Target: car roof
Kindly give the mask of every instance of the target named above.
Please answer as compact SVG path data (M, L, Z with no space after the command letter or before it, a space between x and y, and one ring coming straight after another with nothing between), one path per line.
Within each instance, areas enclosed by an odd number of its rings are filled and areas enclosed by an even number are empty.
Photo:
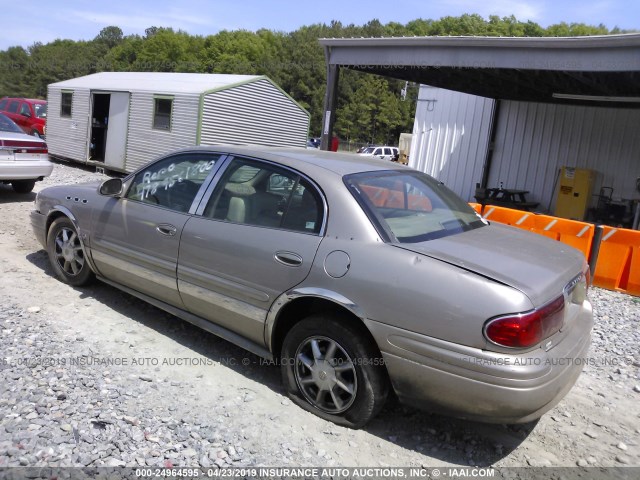
M400 170L412 170L411 168L384 160L348 153L342 153L319 150L293 147L281 147L222 145L217 145L187 148L183 151L208 151L261 158L267 160L273 161L309 174L333 173L342 176L355 173L377 171Z
M47 101L43 99L36 99L20 97L4 97L1 99L5 99L13 101L14 100L20 100L29 102L34 103L47 103Z

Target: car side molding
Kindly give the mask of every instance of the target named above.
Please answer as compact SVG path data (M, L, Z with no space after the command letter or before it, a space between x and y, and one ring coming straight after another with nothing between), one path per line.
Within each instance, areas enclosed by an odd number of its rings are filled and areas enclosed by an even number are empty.
M273 355L263 347L230 330L186 311L137 291L133 289L96 274L97 279L144 301L200 328L234 344L258 356L270 361L273 361Z

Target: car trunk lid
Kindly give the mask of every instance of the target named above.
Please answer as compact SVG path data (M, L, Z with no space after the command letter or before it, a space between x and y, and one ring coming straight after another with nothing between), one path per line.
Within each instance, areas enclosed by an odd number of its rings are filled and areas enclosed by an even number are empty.
M458 234L419 243L397 243L395 246L431 257L451 264L520 290L530 298L534 306L539 306L555 298L562 293L567 283L581 273L584 258L580 252L566 245L532 233L501 225L494 224Z

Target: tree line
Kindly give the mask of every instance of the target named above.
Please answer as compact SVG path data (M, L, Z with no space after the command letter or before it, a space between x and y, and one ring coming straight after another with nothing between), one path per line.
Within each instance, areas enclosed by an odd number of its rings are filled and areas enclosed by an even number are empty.
M143 35L127 35L117 26L104 27L93 40L77 41L61 39L45 44L37 42L26 48L15 46L0 52L0 96L17 96L46 98L47 84L102 71L145 71L215 73L267 75L311 113L311 136L320 136L326 77L324 53L318 38L456 35L529 37L598 35L624 32L616 28L610 30L603 25L593 26L577 23L562 23L543 28L535 22L522 22L513 17L491 16L487 19L475 14L456 17L444 17L437 20L417 19L404 24L392 22L386 24L373 20L360 26L333 21L329 24L314 24L289 32L272 31L267 29L223 31L207 36L195 35L165 27L149 27ZM335 130L340 138L360 143L396 143L399 133L412 131L418 86L392 79L343 69L340 78Z

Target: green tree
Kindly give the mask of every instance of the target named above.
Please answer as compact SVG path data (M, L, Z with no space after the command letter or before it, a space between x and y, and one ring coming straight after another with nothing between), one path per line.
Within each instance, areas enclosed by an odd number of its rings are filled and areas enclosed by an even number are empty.
M533 21L522 22L513 16L491 16L486 19L476 14L466 14L457 17L449 16L438 19L415 19L404 25L395 21L384 24L374 19L362 25L347 24L334 20L326 24L307 25L290 32L281 32L262 29L255 32L245 30L223 31L204 37L164 27L151 26L145 30L145 35L124 35L119 26L107 26L91 41L56 40L47 44L35 43L28 48L12 47L0 53L0 95L46 97L47 84L104 70L123 71L170 71L267 75L311 113L311 135L318 136L321 131L326 79L326 68L323 48L318 42L318 38L459 35L531 37L597 35L612 33L629 33L616 27L610 31L603 25L561 22L545 29ZM406 82L342 68L338 88L338 106L336 132L343 138L361 142L394 143L402 131L411 131L418 88L416 84L409 84L403 101L402 92Z

